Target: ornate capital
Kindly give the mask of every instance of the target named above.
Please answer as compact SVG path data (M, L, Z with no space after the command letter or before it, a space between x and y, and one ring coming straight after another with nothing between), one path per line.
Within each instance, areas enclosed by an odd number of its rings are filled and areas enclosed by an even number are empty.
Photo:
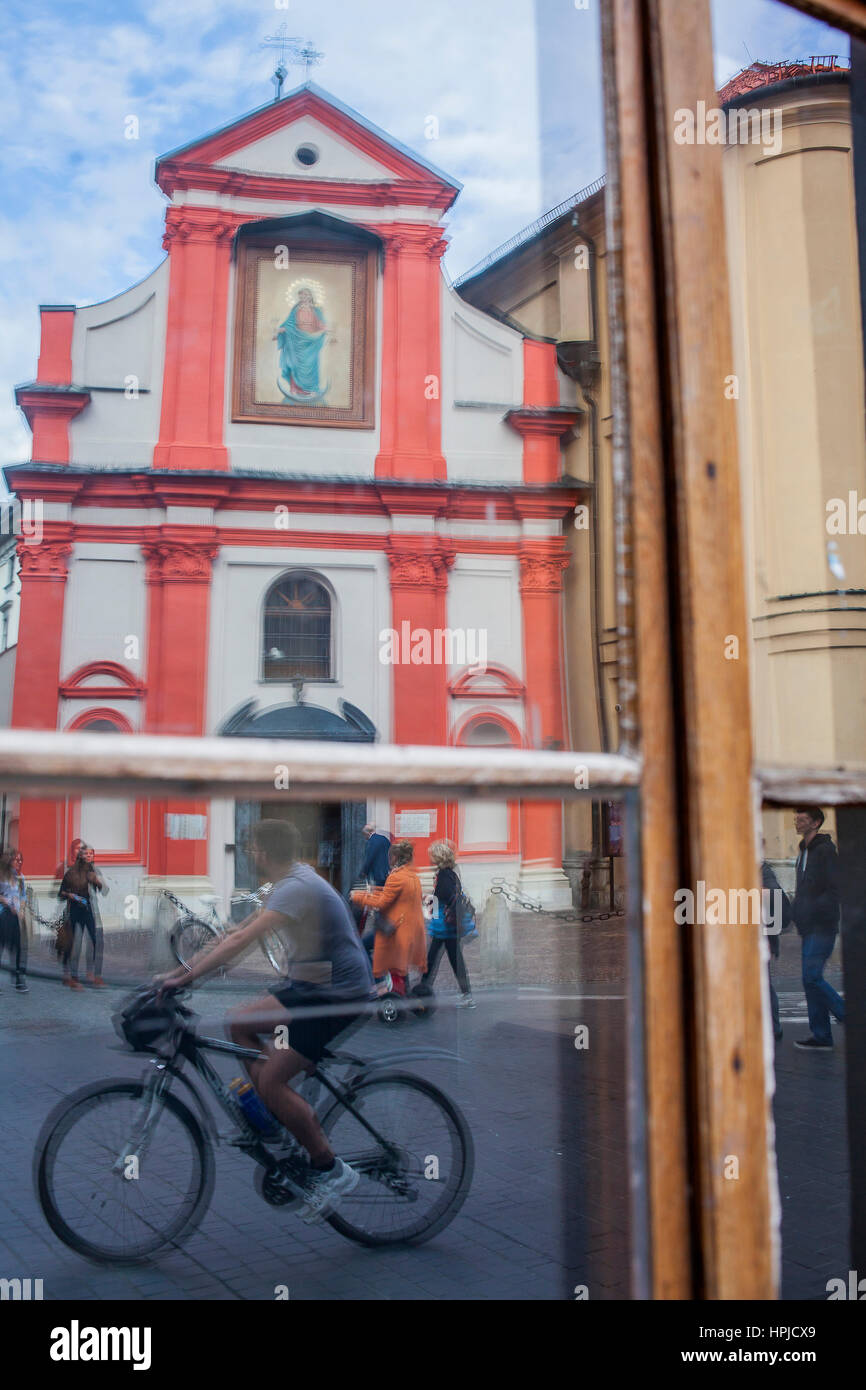
M521 553L520 558L520 594L546 594L561 592L563 585L562 574L569 564L569 555L549 551L548 553Z
M393 255L399 253L440 259L446 250L449 241L442 236L442 228L425 223L397 223L391 228L379 226L375 227L376 234L384 241L387 252Z
M43 541L35 545L26 538L22 538L17 545L17 553L20 561L22 581L45 580L65 580L68 572L68 558L73 548L69 541Z
M419 588L441 591L447 589L448 571L454 563L455 550L427 537L392 536L387 537L386 550L390 566L390 580L392 588Z
M218 542L211 540L160 540L146 543L142 548L147 562L147 583L153 584L187 582L205 582L210 580L212 560L219 550Z
M230 240L236 230L237 222L229 215L214 209L182 206L169 208L166 213L165 230L162 242L164 249L170 250L174 241L222 244Z

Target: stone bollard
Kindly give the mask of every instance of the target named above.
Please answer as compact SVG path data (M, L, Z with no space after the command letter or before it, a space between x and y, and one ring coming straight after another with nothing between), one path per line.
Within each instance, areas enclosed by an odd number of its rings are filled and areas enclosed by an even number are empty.
M481 972L485 983L490 984L510 983L516 975L510 907L505 895L490 893L486 901L479 925L481 961Z

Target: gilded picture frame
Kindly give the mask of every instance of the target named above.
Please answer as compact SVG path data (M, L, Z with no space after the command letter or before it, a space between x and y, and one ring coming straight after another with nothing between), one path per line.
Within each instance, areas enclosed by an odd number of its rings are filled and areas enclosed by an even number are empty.
M368 246L331 238L287 239L272 231L268 236L251 236L238 243L232 398L232 421L365 429L375 427L375 251Z

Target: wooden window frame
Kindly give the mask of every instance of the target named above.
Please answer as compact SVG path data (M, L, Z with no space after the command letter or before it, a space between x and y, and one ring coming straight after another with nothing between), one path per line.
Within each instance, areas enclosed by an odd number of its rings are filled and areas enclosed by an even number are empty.
M721 388L732 358L723 212L721 148L674 145L672 112L714 98L710 0L609 0L601 9L609 197L607 206L614 386L614 463L620 515L618 527L621 681L625 746L642 749L641 834L647 1135L652 1296L657 1298L764 1299L778 1295L778 1235L775 1227L769 1079L766 1072L759 932L692 929L682 940L672 922L672 889L695 882L758 884L755 821L759 803L752 769L742 534L735 420ZM793 0L793 6L861 37L866 36L866 6L859 0ZM789 773L784 792L827 786L826 772L812 781ZM724 661L724 639L741 633L741 660ZM861 797L865 778L859 769L848 769L848 794ZM740 1181L725 1181L724 1158L731 1152L739 1158Z

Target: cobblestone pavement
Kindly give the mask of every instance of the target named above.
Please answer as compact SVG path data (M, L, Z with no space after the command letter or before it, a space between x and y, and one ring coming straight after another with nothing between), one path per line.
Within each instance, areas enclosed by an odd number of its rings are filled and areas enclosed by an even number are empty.
M465 1207L449 1228L425 1247L377 1252L352 1245L329 1228L304 1227L292 1214L268 1207L253 1190L253 1162L222 1144L217 1150L217 1182L210 1210L191 1241L143 1266L110 1269L89 1264L58 1242L46 1225L32 1190L31 1169L35 1140L45 1116L60 1097L91 1079L140 1075L147 1062L117 1050L109 1013L125 988L71 994L54 978L31 977L31 994L15 995L8 975L0 976L0 1082L3 1134L0 1210L0 1277L42 1278L47 1299L273 1299L276 1286L287 1285L291 1299L573 1299L575 1284L586 1284L592 1300L627 1297L629 1229L624 1060L626 1005L622 966L622 919L596 925L594 937L536 917L514 931L518 972L547 983L485 989L477 942L466 953L480 1006L470 1013L446 1007L455 998L447 965L440 976L442 1006L431 1020L408 1019L392 1030L373 1020L351 1041L352 1051L371 1056L398 1048L437 1045L457 1052L460 1062L413 1061L410 1069L433 1079L462 1106L474 1135L477 1171ZM845 1147L843 1049L817 1058L794 1050L793 1039L807 1032L795 939L785 938L776 974L786 1034L777 1054L775 1111L783 1223L783 1295L788 1298L824 1298L826 1279L847 1272L847 1155ZM256 965L195 995L203 1031L219 1032L226 1006L271 977ZM54 968L38 949L30 952L33 972ZM574 1048L578 1023L589 1027L589 1049ZM531 927L542 928L532 952L526 940ZM121 966L110 948L105 971ZM839 984L835 957L828 977Z

